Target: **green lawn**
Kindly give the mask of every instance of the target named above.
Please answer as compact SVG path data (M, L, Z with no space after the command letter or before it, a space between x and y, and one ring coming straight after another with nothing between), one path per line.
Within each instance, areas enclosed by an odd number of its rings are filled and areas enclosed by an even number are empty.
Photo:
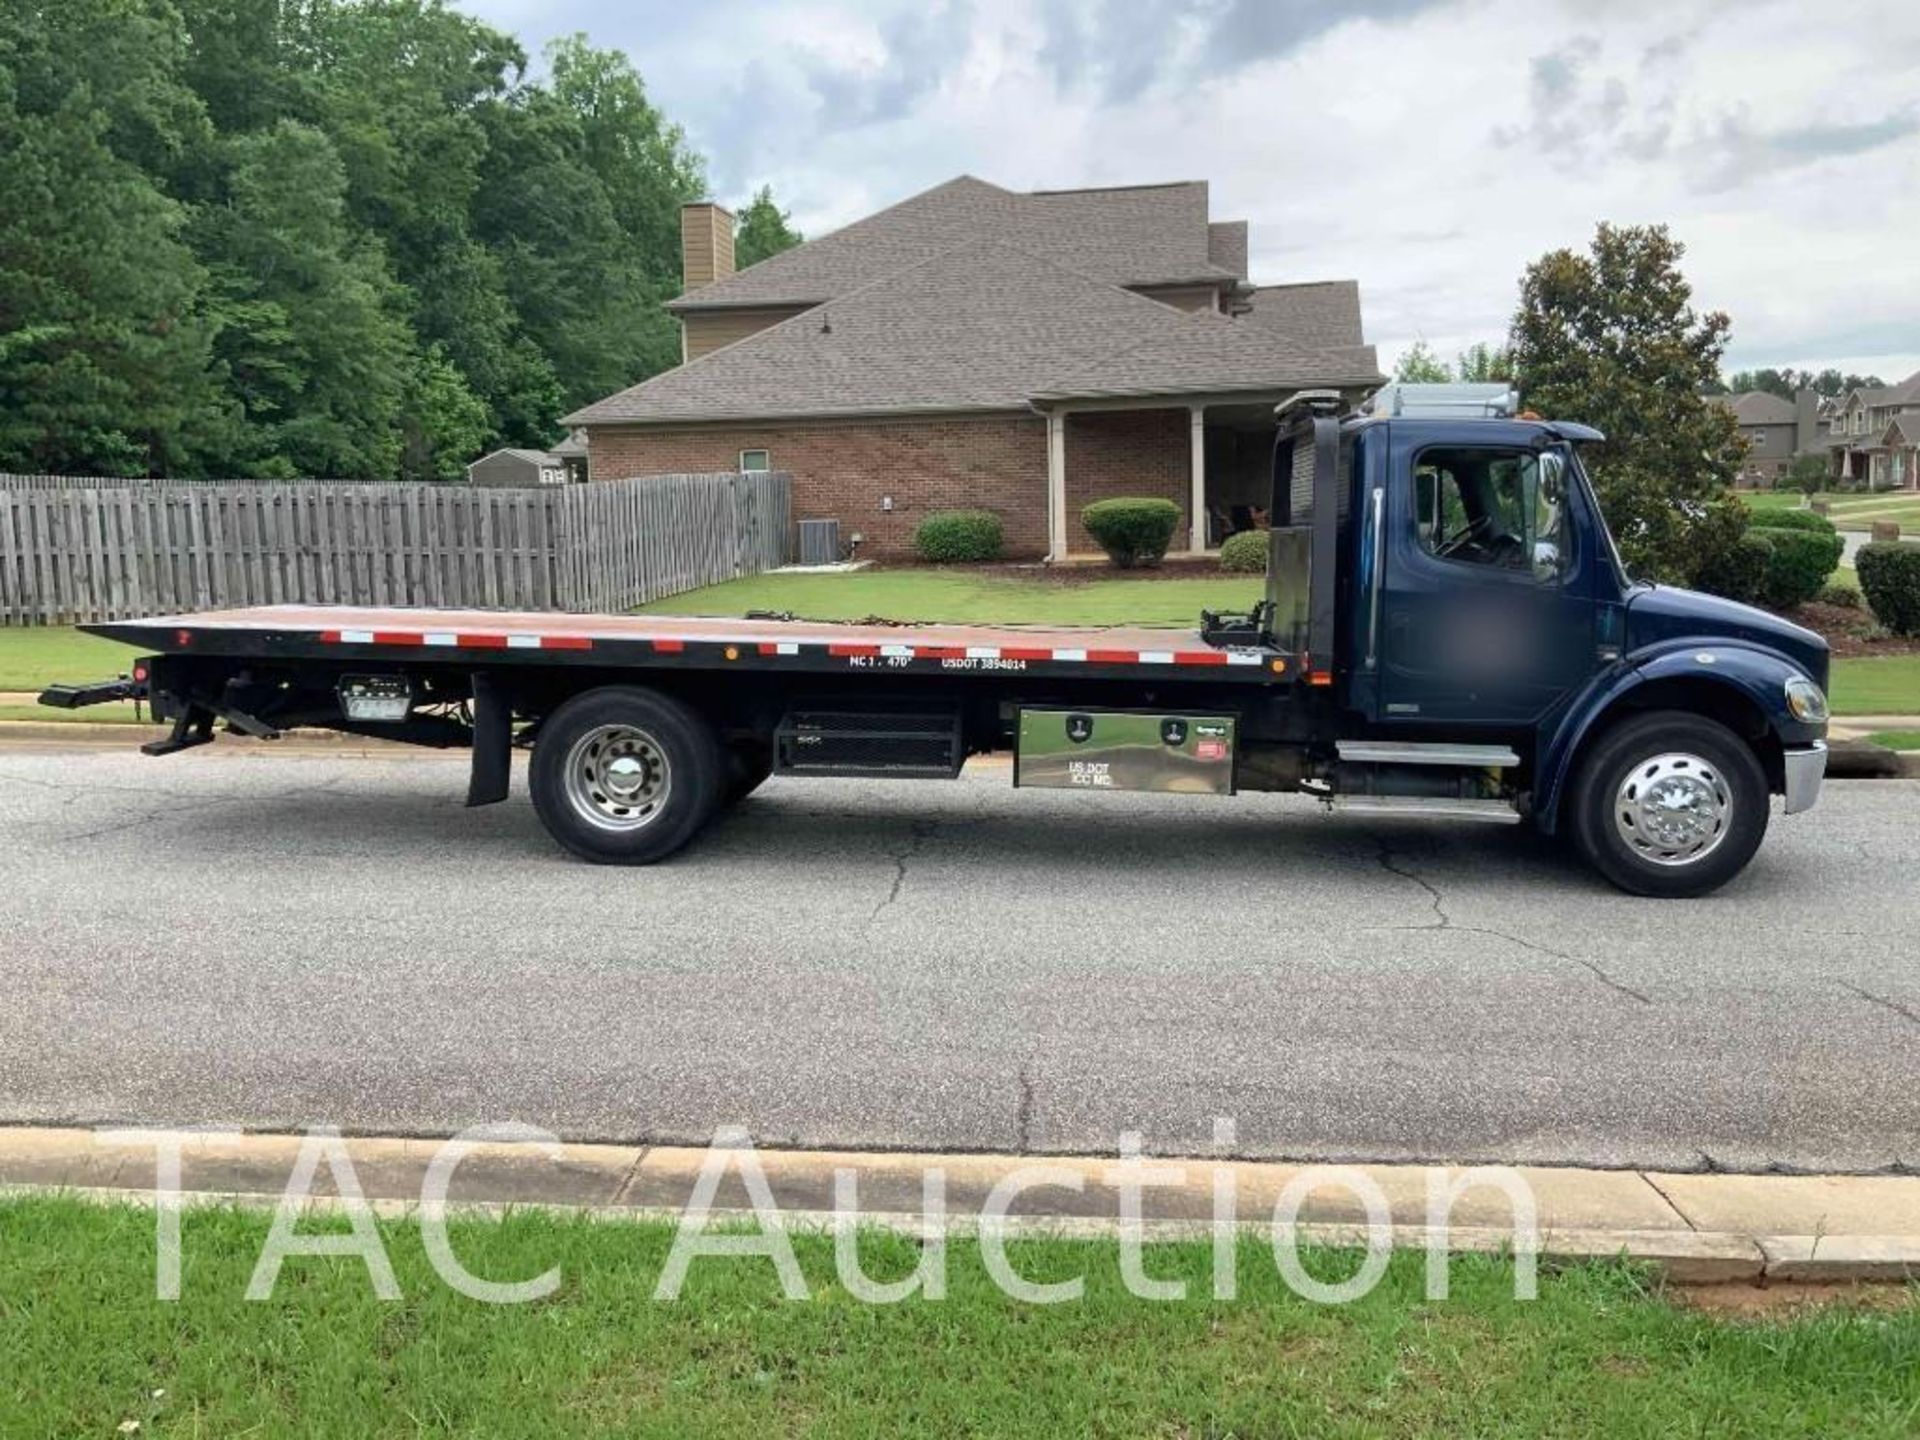
M1903 534L1920 533L1920 491L1891 491L1874 494L1846 493L1824 493L1809 497L1790 491L1741 492L1739 498L1756 513L1785 509L1801 508L1808 498L1826 502L1829 506L1828 518L1842 530L1869 530L1874 520L1892 520L1901 524Z
M0 629L0 691L31 691L57 681L92 681L123 673L137 651L121 643L84 634L70 627L11 627Z
M1920 730L1909 729L1873 732L1866 737L1869 741L1895 750L1906 751L1920 750Z
M1833 661L1830 682L1830 702L1836 715L1920 714L1920 655L1846 658Z
M938 570L865 570L851 574L794 574L751 577L669 597L640 608L642 612L733 617L755 609L786 611L815 620L858 620L873 616L899 620L1013 624L1195 626L1201 609L1246 608L1261 597L1265 582L1259 577L1207 575L1175 579L1015 579Z
M20 1198L0 1208L0 1434L190 1436L956 1436L1155 1436L1910 1435L1920 1418L1920 1306L1910 1298L1777 1320L1721 1320L1667 1303L1625 1265L1592 1265L1543 1274L1537 1301L1515 1301L1508 1265L1493 1258L1455 1260L1449 1300L1425 1300L1421 1254L1401 1252L1371 1295L1346 1306L1317 1306L1288 1293L1263 1242L1242 1247L1238 1300L1206 1300L1211 1252L1203 1243L1152 1247L1148 1273L1188 1281L1190 1301L1140 1302L1122 1289L1114 1247L1093 1241L1023 1240L1009 1246L1016 1267L1035 1281L1086 1276L1084 1299L1039 1307L1007 1299L988 1279L971 1242L950 1243L947 1299L869 1307L835 1283L831 1240L801 1235L795 1242L813 1299L784 1302L766 1259L697 1260L679 1301L650 1298L671 1241L665 1226L565 1220L531 1213L452 1226L453 1251L487 1279L527 1279L559 1265L561 1288L535 1304L492 1307L461 1297L435 1280L411 1224L381 1226L403 1298L377 1301L359 1259L289 1258L272 1299L242 1298L270 1222L264 1214L199 1209L184 1216L182 1299L153 1300L154 1219L149 1211ZM877 1281L910 1274L919 1246L877 1232L861 1240L863 1267ZM1305 1261L1324 1280L1353 1274L1358 1257L1319 1251Z

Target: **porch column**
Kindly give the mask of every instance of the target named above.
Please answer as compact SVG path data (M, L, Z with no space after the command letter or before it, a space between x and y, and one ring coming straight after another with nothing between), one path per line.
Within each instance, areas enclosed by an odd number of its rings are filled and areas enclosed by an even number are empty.
M1065 412L1056 408L1047 412L1047 444L1049 560L1064 562L1068 557L1068 542L1065 461Z
M1190 549L1196 553L1206 550L1207 530L1205 426L1203 405L1190 406Z

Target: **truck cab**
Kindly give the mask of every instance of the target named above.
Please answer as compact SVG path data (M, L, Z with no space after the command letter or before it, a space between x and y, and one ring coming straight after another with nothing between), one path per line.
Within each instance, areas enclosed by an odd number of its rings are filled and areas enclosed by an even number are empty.
M1276 516L1268 598L1277 616L1292 614L1304 650L1332 656L1324 671L1340 758L1368 757L1335 773L1334 790L1372 797L1374 808L1420 810L1423 801L1503 799L1546 834L1565 830L1609 878L1641 893L1696 894L1739 870L1765 830L1768 792L1783 795L1789 815L1812 805L1824 774L1828 648L1819 635L1759 609L1630 577L1607 528L1580 452L1600 434L1579 424L1508 418L1361 417L1336 421L1324 403L1317 417L1298 417L1276 451ZM1331 553L1331 581L1318 575Z

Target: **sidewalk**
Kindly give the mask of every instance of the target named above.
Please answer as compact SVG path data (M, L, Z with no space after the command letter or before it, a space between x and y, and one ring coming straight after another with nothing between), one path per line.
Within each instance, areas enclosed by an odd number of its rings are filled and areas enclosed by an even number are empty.
M1535 1196L1542 1257L1571 1261L1623 1255L1658 1265L1675 1283L1892 1281L1920 1278L1920 1177L1742 1175L1590 1170L1513 1166ZM854 1171L862 1222L921 1233L925 1172L944 1172L948 1232L976 1230L993 1187L1020 1170L1045 1167L1008 1207L1011 1229L1097 1238L1118 1234L1122 1175L1115 1158L758 1150L753 1152L786 1226L809 1229L830 1223L837 1170ZM685 1206L710 1150L569 1143L552 1153L532 1144L474 1145L457 1167L448 1196L457 1211L532 1206L584 1211L607 1219L672 1218ZM75 1191L101 1199L151 1203L156 1161L153 1143L103 1142L87 1129L0 1128L0 1190ZM1148 1239L1204 1235L1214 1214L1216 1170L1232 1182L1238 1224L1265 1229L1287 1184L1313 1167L1282 1163L1148 1158L1140 1209ZM187 1136L180 1141L184 1202L269 1205L280 1197L303 1141L291 1135ZM382 1214L412 1214L440 1140L356 1138L343 1142L364 1195ZM1397 1165L1353 1166L1387 1198L1396 1247L1425 1247L1429 1167ZM1513 1241L1511 1202L1497 1189L1481 1185L1463 1192L1451 1212L1447 1243L1455 1251L1503 1249ZM1334 1181L1313 1189L1297 1212L1302 1242L1364 1245L1366 1213L1360 1198ZM717 1191L715 1218L752 1218L748 1193L734 1167ZM326 1164L321 1164L309 1208L338 1206ZM1159 1170L1185 1172L1177 1182L1160 1184ZM744 1152L724 1152L735 1168Z

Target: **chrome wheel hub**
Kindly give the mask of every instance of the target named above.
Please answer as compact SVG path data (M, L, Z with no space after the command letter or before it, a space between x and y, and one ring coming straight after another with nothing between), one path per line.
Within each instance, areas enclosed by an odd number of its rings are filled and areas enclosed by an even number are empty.
M606 724L586 733L573 743L565 767L567 799L574 809L587 822L607 830L631 831L652 823L660 814L671 791L671 767L657 740L648 732L630 726Z
M1666 753L1638 763L1623 777L1613 806L1617 832L1634 853L1653 864L1679 866L1697 862L1716 850L1728 832L1733 810L1731 790L1716 766L1699 756L1685 753Z

